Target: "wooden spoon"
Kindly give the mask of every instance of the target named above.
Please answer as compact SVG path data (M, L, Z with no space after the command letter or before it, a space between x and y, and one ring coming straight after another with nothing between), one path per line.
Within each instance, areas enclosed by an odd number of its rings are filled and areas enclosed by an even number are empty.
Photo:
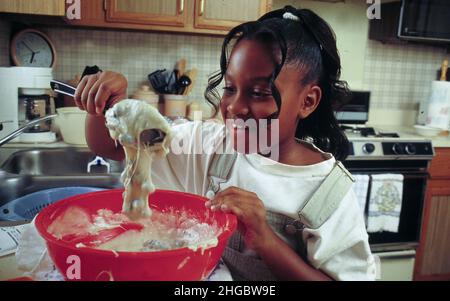
M190 78L191 82L191 83L185 90L183 94L184 95L189 95L189 94L192 90L196 82L198 73L198 69L194 68L193 69L186 71L185 75Z
M175 70L179 71L177 72L177 76L178 74L177 79L178 79L185 74L186 70L187 60L184 58L182 58L176 63Z

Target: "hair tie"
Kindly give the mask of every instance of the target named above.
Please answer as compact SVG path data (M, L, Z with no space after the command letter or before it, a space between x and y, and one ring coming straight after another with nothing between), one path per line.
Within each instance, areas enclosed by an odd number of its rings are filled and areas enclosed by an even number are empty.
M300 20L298 16L295 15L290 12L285 12L283 15L283 19L287 19L295 21L299 21Z
M301 22L301 21L300 17L290 12L285 12L283 15L283 19L287 19L299 22ZM323 45L322 45L314 34L313 32L304 21L302 23L304 24L307 30L309 30L312 35L312 36L316 41L319 47L321 52L323 52L324 48Z

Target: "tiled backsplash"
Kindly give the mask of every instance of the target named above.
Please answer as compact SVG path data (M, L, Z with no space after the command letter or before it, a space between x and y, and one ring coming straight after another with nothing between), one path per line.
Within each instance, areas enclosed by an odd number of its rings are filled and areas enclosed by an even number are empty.
M443 60L446 56L444 48L413 44L403 45L382 44L380 42L369 40L367 45L364 68L363 88L371 91L372 106L381 109L418 109L418 104L423 101L426 102L430 95L431 82L436 79L438 69L439 69Z
M172 68L177 60L184 57L188 60L187 70L194 67L199 69L199 73L197 83L191 95L191 99L202 100L208 76L219 68L219 61L222 38L218 37L211 37L143 32L127 32L94 30L70 28L45 27L41 29L47 33L54 42L58 55L55 77L62 80L72 79L76 74L80 74L86 65L98 65L104 70L113 70L123 73L129 80L129 95L133 93L152 71L163 68ZM418 103L429 98L431 80L435 79L437 71L445 55L444 48L420 45L396 45L384 44L374 41L368 41L364 63L363 89L372 91L371 107L378 109L418 109ZM10 32L10 24L0 20L0 65L5 66L9 64L8 43Z
M219 68L219 61L221 42L221 38L140 32L131 32L109 31L61 28L40 28L47 33L54 43L58 54L57 65L55 69L55 77L62 80L72 79L76 74L80 74L86 65L98 65L101 69L120 72L128 78L129 84L128 92L130 96L144 81L148 85L147 75L157 69L173 69L176 61L183 57L187 59L187 69L195 68L199 69L197 82L191 94L191 99L202 99L208 76Z

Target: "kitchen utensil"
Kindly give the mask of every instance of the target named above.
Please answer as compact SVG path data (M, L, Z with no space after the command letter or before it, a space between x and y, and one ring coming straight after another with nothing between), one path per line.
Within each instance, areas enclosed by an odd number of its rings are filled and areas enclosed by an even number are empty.
M189 70L184 74L191 79L191 83L185 90L183 94L184 95L189 95L189 94L192 90L194 86L197 79L198 69L194 69L196 68Z
M183 75L178 79L177 88L177 94L183 95L185 90L186 90L189 85L191 85L192 81L191 80L188 76L184 75Z
M186 70L186 66L187 62L185 58L181 58L177 63L175 69L176 70L178 71L178 75L177 79L178 81L180 77L183 76Z
M166 93L167 85L167 80L165 72L166 72L166 68L161 70L157 70L148 75L148 79L150 82L154 90L158 93L162 94Z
M151 84L155 91L161 94L171 94L176 93L177 75L177 71L175 70L169 71L165 69L157 70L147 76Z
M82 73L81 78L82 78L87 75L91 75L96 74L100 72L104 72L96 65L92 66L86 66Z
M79 109L78 107L63 107L56 110L58 115L55 121L57 126L61 133L64 142L68 144L83 146L87 145L85 133L85 123L87 112Z
M173 70L172 72L167 73L166 78L167 76L167 84L164 95L165 94L176 94L178 89L178 82L177 80L178 76L178 72L177 70Z
M166 134L159 129L147 129L142 131L140 135L140 139L142 144L151 145L162 142L164 139ZM51 88L56 92L66 95L74 97L76 88L60 81L52 80L50 83ZM104 115L109 108L109 103L107 103L103 113Z
M218 244L214 247L199 248L195 250L187 248L148 252L115 252L82 247L78 248L72 243L56 238L47 230L54 220L72 206L77 206L92 215L97 213L98 209L106 209L121 213L122 205L122 197L123 189L118 189L81 195L66 199L51 205L40 212L35 221L36 228L46 242L49 254L62 275L67 276L67 258L72 255L77 256L82 264L79 281L114 279L118 281L123 280L199 280L207 278L217 264L225 248L228 239L237 227L237 221L234 215L217 211L213 212L205 206L206 198L197 195L173 191L157 190L150 196L149 200L152 210L188 213L203 223L214 224L218 227Z

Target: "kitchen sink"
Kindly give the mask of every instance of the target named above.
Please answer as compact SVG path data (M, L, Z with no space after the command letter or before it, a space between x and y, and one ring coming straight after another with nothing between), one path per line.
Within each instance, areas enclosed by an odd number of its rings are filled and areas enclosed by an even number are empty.
M14 153L4 162L0 168L6 172L11 174L30 175L74 175L87 174L87 165L97 156L87 149L67 148L59 148L57 149L38 149L18 151ZM125 163L111 160L106 160L110 165L110 173L122 173ZM106 168L99 166L91 169L92 173L106 173Z
M96 175L52 176L33 176L29 175L13 176L0 176L0 207L5 204L13 200L31 193L51 188L68 187L86 187L111 188L121 188L122 186L120 179L120 174L108 174L102 175L96 174Z
M103 167L96 168L95 172L87 173L87 164L95 158L95 154L86 149L68 148L61 148L59 149L43 149L23 150L15 152L0 166L0 207L9 202L22 196L35 192L47 189L63 187L81 187L116 188L124 187L120 181L120 175L124 167L123 162L119 162L111 160L107 160L110 165L110 171L108 174Z

